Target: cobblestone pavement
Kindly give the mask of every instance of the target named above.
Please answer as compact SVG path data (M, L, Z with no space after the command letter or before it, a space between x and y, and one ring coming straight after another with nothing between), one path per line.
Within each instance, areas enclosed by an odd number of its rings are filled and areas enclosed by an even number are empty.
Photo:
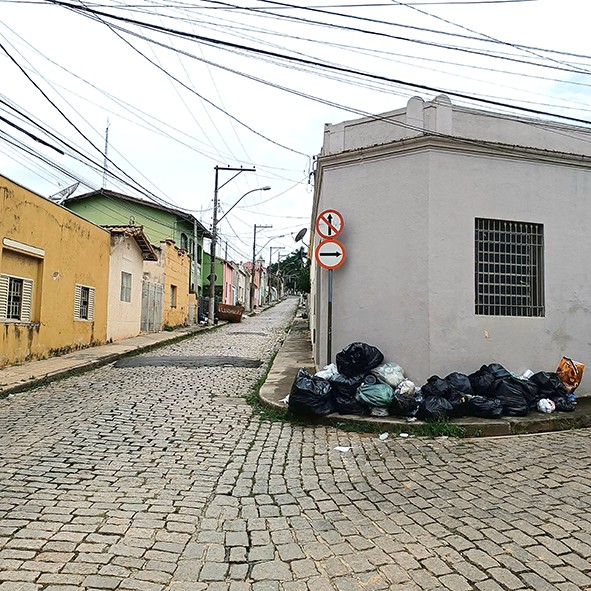
M0 591L72 591L85 590L196 591L453 590L591 590L591 431L573 431L523 437L477 440L390 438L382 442L374 435L261 421L243 399L263 373L264 368L156 366L117 368L112 365L0 401ZM268 360L292 317L294 302L289 300L238 325L228 325L144 356L229 356ZM352 446L350 451L338 452L335 446Z

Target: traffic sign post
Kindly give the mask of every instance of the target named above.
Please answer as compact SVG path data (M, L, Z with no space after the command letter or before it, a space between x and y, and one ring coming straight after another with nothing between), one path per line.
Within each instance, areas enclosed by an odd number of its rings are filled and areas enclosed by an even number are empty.
M327 311L328 315L327 324L327 364L331 364L332 352L332 314L333 292L333 270L339 268L344 262L346 258L346 251L341 242L333 239L326 239L319 243L316 249L315 254L316 260L321 267L328 270L328 294ZM339 227L342 229L342 222Z
M342 232L344 225L344 221L342 215L337 210L329 209L319 213L316 222L316 232L324 239L333 239L339 236Z

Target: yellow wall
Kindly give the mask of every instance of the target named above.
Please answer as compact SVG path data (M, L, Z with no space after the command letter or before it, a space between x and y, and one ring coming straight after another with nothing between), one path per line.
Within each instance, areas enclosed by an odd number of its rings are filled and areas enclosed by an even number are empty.
M161 244L161 251L164 258L164 288L163 325L173 327L187 324L188 320L189 286L189 281L191 260L186 251L177 249L173 241L163 241ZM176 285L176 307L171 307L171 286Z
M31 323L17 323L0 319L0 367L33 359L42 358L106 341L107 298L110 250L110 237L109 233L51 202L0 176L0 273L34 280ZM74 301L76 284L95 288L94 320L74 320ZM16 246L8 241L17 241ZM32 247L33 252L25 252Z

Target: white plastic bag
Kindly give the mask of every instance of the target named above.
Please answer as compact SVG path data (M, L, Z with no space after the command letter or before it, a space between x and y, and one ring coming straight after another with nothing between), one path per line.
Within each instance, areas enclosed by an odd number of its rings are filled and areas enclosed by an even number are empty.
M327 379L338 373L337 367L336 364L332 363L323 368L322 370L318 371L315 375L322 378Z
M404 370L399 365L392 363L385 363L372 370L372 373L382 381L395 388L405 379Z
M416 387L414 383L408 379L404 379L403 381L399 383L395 390L395 394L397 395L411 397L415 395Z
M555 411L555 403L550 399L540 399L538 402L537 407L538 411L545 413L551 413Z

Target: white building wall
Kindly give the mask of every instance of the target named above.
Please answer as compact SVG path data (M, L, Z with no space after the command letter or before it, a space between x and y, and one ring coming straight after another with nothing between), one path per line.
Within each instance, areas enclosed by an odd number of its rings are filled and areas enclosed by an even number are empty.
M379 347L388 360L402 364L410 378L420 384L433 374L444 376L453 371L471 373L485 363L500 362L510 370L554 371L563 354L591 365L591 346L587 335L591 332L591 271L585 264L591 241L585 222L591 218L591 162L568 155L590 153L591 143L581 143L581 128L570 128L571 136L535 122L528 127L522 120L501 119L497 128L488 113L480 117L474 112L453 113L443 99L435 105L426 103L423 116L425 125L448 129L497 141L524 142L523 147L563 149L566 153L538 154L508 147L460 145L444 141L430 145L421 138L394 141L390 146L339 154L336 145L353 145L364 137L357 127L355 143L347 142L347 122L325 128L324 158L319 161L315 215L326 209L338 209L346 221L340 240L347 250L347 262L334 272L332 357L349 342L364 341ZM479 316L475 314L474 223L475 217L544 223L545 318ZM320 366L327 364L327 272L314 264L312 271L311 318L316 364ZM372 147L380 136L373 121L365 137ZM421 118L416 109L419 99L412 99L414 123ZM580 390L591 382L588 374Z
M109 289L107 327L107 338L114 341L135 336L140 333L141 311L141 295L143 268L143 259L141 250L133 238L116 235L111 237L111 251L109 277ZM121 301L121 272L131 273L132 277L131 302Z

